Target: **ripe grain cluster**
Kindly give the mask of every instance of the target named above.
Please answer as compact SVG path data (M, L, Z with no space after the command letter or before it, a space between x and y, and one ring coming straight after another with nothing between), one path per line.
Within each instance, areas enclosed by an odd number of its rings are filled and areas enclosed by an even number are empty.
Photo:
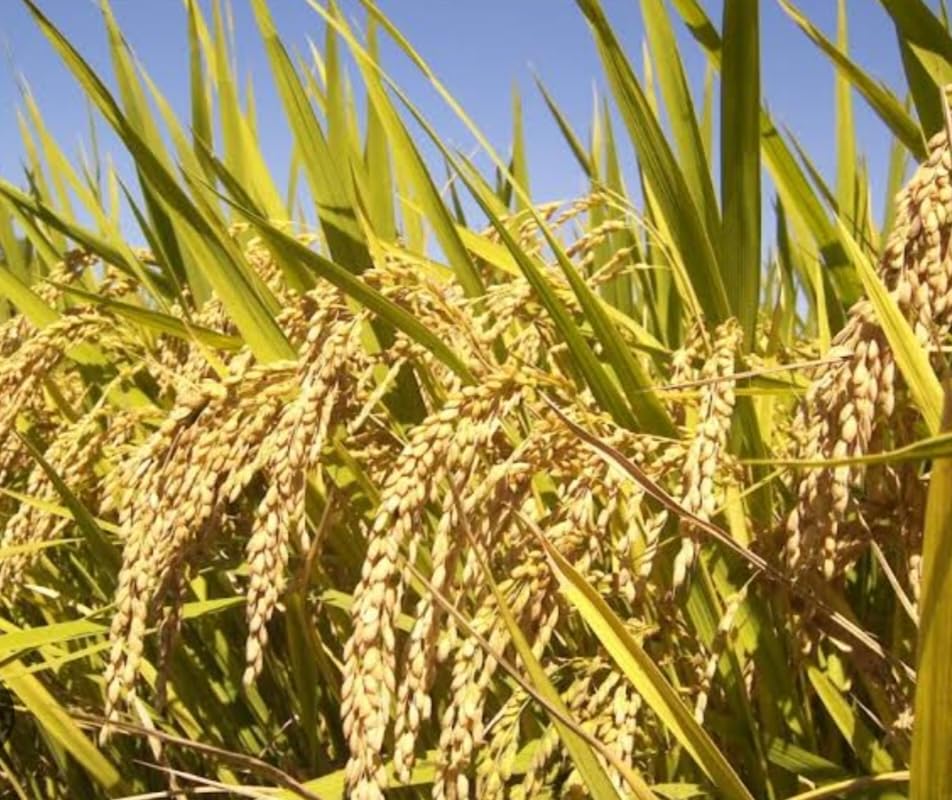
M197 790L260 797L582 798L659 797L792 798L911 783L917 800L949 780L941 765L952 731L941 714L952 640L935 620L946 618L947 440L938 420L952 321L952 118L943 95L914 91L921 126L885 88L858 81L897 137L886 226L872 220L867 177L842 137L835 191L772 122L756 91L757 4L726 0L723 39L698 6L688 15L713 70L720 68L722 181L711 179L713 81L697 114L668 27L667 4L645 0L645 80L631 66L597 0L580 0L636 157L615 141L616 115L599 101L585 146L547 89L543 97L587 181L580 199L541 203L533 200L518 102L510 157L499 157L468 117L460 116L496 166L494 182L414 117L451 172L441 186L394 100L410 101L378 71L375 38L384 30L446 100L448 92L374 5L366 46L334 3L311 3L328 28L312 70L300 70L277 35L266 0L250 0L295 142L287 198L266 167L253 100L240 97L223 16L187 1L191 119L186 127L130 54L104 1L117 98L31 0L29 10L136 163L137 191L98 161L74 169L45 126L31 94L23 94L30 192L0 179L0 686L8 690L16 722L0 749L0 797L180 797ZM761 247L760 166L777 186L776 248ZM119 221L126 204L149 247L130 247ZM829 54L832 45L785 0L791 18ZM368 111L358 115L344 61L357 71ZM839 92L839 117L851 127L850 92ZM903 188L907 150L920 162ZM937 16L932 38L952 41ZM894 8L899 35L915 38Z

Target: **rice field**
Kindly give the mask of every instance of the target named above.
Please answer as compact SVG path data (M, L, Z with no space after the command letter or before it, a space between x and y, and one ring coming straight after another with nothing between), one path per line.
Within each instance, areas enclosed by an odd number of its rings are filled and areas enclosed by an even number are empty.
M551 203L530 195L525 140L517 113L510 149L499 152L373 0L361 28L332 1L306 0L327 36L305 56L278 35L267 0L250 0L286 119L262 121L241 91L222 6L185 0L190 110L182 119L128 48L107 1L101 3L114 74L100 76L35 0L20 0L136 168L127 176L94 150L95 165L66 153L26 90L19 110L28 178L0 178L0 798L19 798L540 798L782 799L952 797L952 461L952 410L945 385L952 318L952 118L944 85L952 71L949 18L922 0L878 0L894 21L908 86L899 95L851 60L844 0L832 39L788 0L777 2L837 69L838 173L828 178L772 119L761 91L759 3L724 0L722 18L710 19L699 0L640 0L647 47L626 53L600 0L576 0L578 22L594 37L609 92L586 130L575 130L543 74L538 87L566 143L566 167L586 175L585 194ZM894 137L885 218L857 156L853 99L867 103ZM426 87L454 112L494 167L487 173L441 138L412 98ZM285 124L294 138L291 180L270 173L258 133L263 124ZM709 67L703 96L691 96L674 30L686 24ZM416 85L398 86L377 55L385 38L417 65Z

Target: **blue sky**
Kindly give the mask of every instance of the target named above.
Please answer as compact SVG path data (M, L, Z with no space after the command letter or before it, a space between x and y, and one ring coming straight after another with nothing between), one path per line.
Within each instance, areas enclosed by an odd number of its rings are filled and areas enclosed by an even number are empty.
M580 133L587 135L594 87L604 88L599 62L586 25L572 0L384 0L379 4L409 38L499 149L507 151L511 124L511 95L514 84L523 93L532 192L540 200L572 197L584 190L581 175L534 87L531 72L538 72ZM775 0L762 0L762 89L776 120L797 136L823 172L832 179L835 170L833 68L785 15ZM77 152L79 139L87 136L86 110L81 93L18 0L3 0L4 17L0 23L0 102L6 124L0 126L0 174L18 181L23 150L11 111L18 102L16 74L25 75L51 129L68 152ZM136 55L187 119L187 53L183 4L178 0L112 0L114 10ZM290 140L247 0L233 0L241 72L255 87L263 149L283 184L286 173ZM877 0L848 0L852 52L858 62L894 88L904 84L892 26ZM104 32L94 0L38 0L40 5L102 75L111 76ZM432 94L410 64L393 48L384 48L384 64L422 107L446 139L467 152L473 148L472 138ZM890 135L857 95L854 108L861 149L871 165L876 215L881 214ZM272 0L273 15L289 46L305 49L307 37L322 41L323 22L304 0ZM643 32L637 0L602 0L634 62L639 64ZM827 33L835 34L835 0L799 0L798 6ZM704 57L679 26L689 78L698 90L703 80ZM127 164L114 140L104 136L103 143L121 166ZM720 23L720 0L703 0L711 17ZM344 0L344 8L356 19L362 19L356 0Z

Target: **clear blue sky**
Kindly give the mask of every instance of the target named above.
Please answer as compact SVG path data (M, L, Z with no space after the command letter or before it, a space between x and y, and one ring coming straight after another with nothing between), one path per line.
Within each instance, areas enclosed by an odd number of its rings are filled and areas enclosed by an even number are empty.
M507 151L511 124L510 99L514 83L524 95L532 195L541 200L571 197L584 189L580 173L534 87L531 76L533 68L543 78L581 134L588 135L593 86L605 86L590 34L573 0L382 0L381 4L498 147ZM833 68L772 0L762 0L762 88L776 120L794 133L831 181L835 170ZM22 149L12 112L19 99L14 76L25 75L55 135L68 152L77 152L80 137L86 137L86 110L79 90L18 0L1 0L0 44L6 56L0 69L0 106L5 124L0 125L0 174L19 180ZM113 0L113 8L137 56L187 120L187 53L183 4L178 0ZM242 76L251 76L255 86L264 151L283 184L287 166L289 136L247 0L233 0ZM849 0L851 48L857 61L894 88L904 85L893 29L878 0ZM103 76L111 76L103 26L94 0L39 0L40 5ZM384 48L384 65L421 105L445 137L465 151L473 148L472 139L427 88L411 66L392 48ZM880 215L890 136L858 95L853 102L861 146L870 163L874 184L874 209ZM305 50L307 36L321 42L324 24L303 0L272 0L273 13L288 45ZM643 34L637 0L602 0L637 65ZM832 0L799 0L800 9L833 37L837 4ZM698 48L679 26L687 66L694 87L700 88L704 60ZM721 0L703 0L708 12L720 24ZM362 20L357 0L344 0L345 11ZM120 151L114 140L104 136L103 142L114 155Z

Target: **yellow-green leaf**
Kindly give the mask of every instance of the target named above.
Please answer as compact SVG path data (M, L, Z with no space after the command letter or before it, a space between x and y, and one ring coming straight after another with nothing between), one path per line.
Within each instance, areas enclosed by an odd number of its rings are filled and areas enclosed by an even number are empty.
M917 676L915 702L915 725L913 729L911 799L916 800L952 796L952 770L949 765L952 754L952 628L952 504L952 458L944 457L933 461L925 515L923 548L922 552L923 572L921 581ZM946 385L943 430L952 430L952 387Z
M545 552L566 598L587 623L615 662L619 666L648 705L688 752L724 797L739 800L752 800L752 796L720 750L694 718L693 714L658 667L636 641L621 620L592 586L539 532L537 537Z

